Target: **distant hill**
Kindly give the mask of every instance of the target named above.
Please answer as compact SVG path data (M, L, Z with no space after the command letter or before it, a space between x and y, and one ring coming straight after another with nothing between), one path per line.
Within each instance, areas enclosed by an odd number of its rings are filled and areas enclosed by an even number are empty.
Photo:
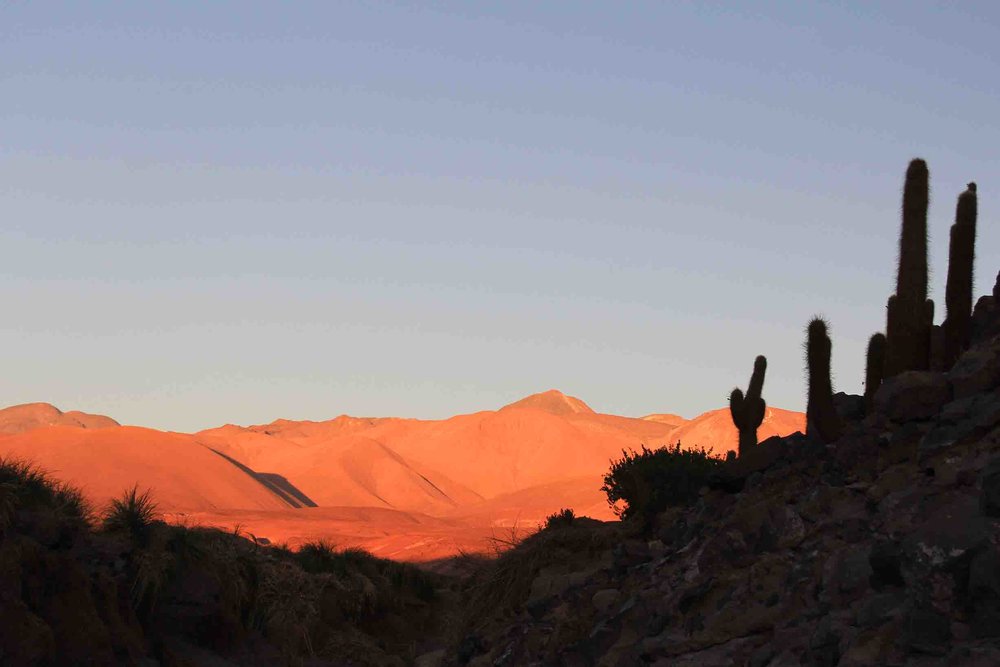
M738 433L727 407L704 413L680 426L670 434L671 440L681 442L684 447L703 447L707 450L718 455L723 455L729 450L737 450ZM758 442L776 435L784 436L799 431L805 432L805 417L803 413L768 407L763 421L758 430Z
M38 428L58 425L92 429L120 426L118 422L107 416L90 414L78 411L63 412L51 404L45 403L28 403L0 409L0 433L19 433Z
M615 518L599 488L612 459L620 458L623 450L672 444L700 445L719 453L735 448L737 435L725 408L688 420L666 413L637 418L597 413L581 399L550 389L499 408L437 420L340 416L326 421L277 420L268 424L243 427L230 424L192 434L167 433L135 427L122 427L109 418L61 411L44 403L0 410L8 435L0 435L0 455L32 459L56 476L83 488L90 500L100 506L134 484L151 489L160 509L174 517L220 525L236 524L270 539L300 541L337 507L338 516L355 516L366 507L375 524L359 532L356 523L339 521L326 525L320 533L333 540L422 557L440 557L469 546L469 541L514 525L533 529L549 515L564 508L601 519ZM760 430L760 438L803 430L804 415L771 407ZM421 516L440 519L430 537Z

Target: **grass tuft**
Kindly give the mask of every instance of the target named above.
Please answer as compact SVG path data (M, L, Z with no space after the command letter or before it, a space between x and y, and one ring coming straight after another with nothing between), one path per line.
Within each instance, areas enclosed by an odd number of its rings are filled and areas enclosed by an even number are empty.
M137 543L141 545L146 543L152 525L157 516L157 507L152 498L150 489L139 494L137 484L130 489L124 492L121 498L113 499L104 517L103 528L110 532L122 532L128 535Z

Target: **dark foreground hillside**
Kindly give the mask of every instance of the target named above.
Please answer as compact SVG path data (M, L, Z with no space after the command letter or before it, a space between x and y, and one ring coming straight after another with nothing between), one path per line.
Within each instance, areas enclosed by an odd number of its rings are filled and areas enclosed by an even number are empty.
M409 565L378 559L360 550L337 551L323 544L306 545L296 552L259 544L235 532L173 526L155 520L148 498L132 490L103 517L89 515L79 493L48 479L24 463L0 460L0 666L73 666L210 667L274 665L406 665L419 653L435 646L445 592L442 578Z
M865 417L862 397L836 395L836 406L845 423L843 436L829 444L800 435L766 440L740 461L728 464L692 506L663 512L648 529L576 521L525 540L474 584L461 639L445 653L427 657L422 665L630 665L791 667L801 665L1000 665L1000 308L995 297L984 297L977 305L972 346L947 373L909 371L886 380L876 395L874 409Z

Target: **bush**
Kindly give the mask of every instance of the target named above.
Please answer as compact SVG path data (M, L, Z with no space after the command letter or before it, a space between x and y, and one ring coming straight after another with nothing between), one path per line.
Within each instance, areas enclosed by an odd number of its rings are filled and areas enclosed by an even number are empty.
M719 458L711 456L704 448L682 450L679 442L674 446L650 450L644 444L640 452L623 450L623 458L612 462L609 472L605 474L602 490L607 494L609 504L617 515L623 519L637 518L648 519L669 507L689 504L696 498L711 472L723 461ZM624 509L619 504L619 500L625 503Z
M126 532L137 544L144 545L148 537L149 530L156 516L157 507L152 498L150 489L139 495L137 485L122 494L121 498L113 499L109 508L104 517L103 526L105 530L116 532Z
M575 518L574 510L570 509L563 509L558 512L554 513L546 518L545 525L545 529L549 529L572 525Z
M50 511L64 525L80 530L85 529L90 521L90 508L78 490L64 483L51 479L48 475L31 463L10 458L0 457L0 533L11 527L17 510L40 511Z

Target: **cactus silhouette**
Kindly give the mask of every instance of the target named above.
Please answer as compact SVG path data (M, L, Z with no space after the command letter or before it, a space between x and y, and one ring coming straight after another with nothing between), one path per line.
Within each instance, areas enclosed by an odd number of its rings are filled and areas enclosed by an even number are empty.
M929 198L929 174L925 160L915 159L909 163L904 185L899 257L895 303L890 299L886 326L887 345L884 377L890 377L906 370L926 370L929 366L931 320L927 318L928 266L927 257L927 210Z
M739 431L738 450L741 457L757 444L757 430L763 420L766 409L766 404L761 395L767 363L765 356L758 356L755 360L754 367L746 395L738 388L734 389L730 396L730 409L733 422Z
M886 336L880 332L871 336L867 347L866 362L865 390L864 397L866 407L869 413L873 410L874 396L882 382L885 360Z
M971 316L973 301L973 274L977 213L977 191L975 183L969 183L967 189L958 197L955 220L950 231L949 260L946 291L946 318L943 324L944 343L943 350L943 364L945 369L949 369L969 345L971 333Z
M807 351L808 386L807 413L807 435L816 435L824 442L828 443L838 439L842 429L839 417L836 412L833 401L830 365L832 346L827 330L826 322L822 318L816 317L808 324L806 345Z

